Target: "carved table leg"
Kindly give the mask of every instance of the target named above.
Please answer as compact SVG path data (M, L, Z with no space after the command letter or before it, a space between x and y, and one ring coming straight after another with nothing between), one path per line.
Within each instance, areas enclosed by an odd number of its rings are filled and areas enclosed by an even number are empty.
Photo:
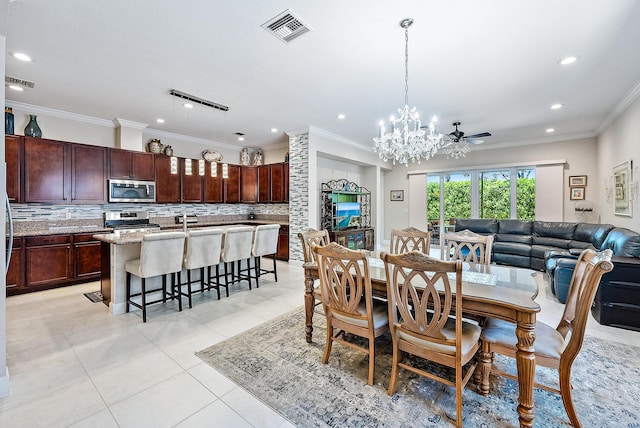
M313 293L314 279L308 270L305 270L305 293L304 297L305 301L305 321L306 343L312 343L313 323L313 319L314 307L315 299Z
M474 375L474 379L481 395L486 396L488 395L490 387L490 374L492 366L494 353L490 351L490 346L487 342L483 342L482 347L477 353L478 364Z
M517 319L516 334L518 342L517 343L516 359L519 387L519 404L517 408L519 415L520 427L533 427L534 416L533 387L535 371L535 356L534 352L535 330L535 314L519 313Z

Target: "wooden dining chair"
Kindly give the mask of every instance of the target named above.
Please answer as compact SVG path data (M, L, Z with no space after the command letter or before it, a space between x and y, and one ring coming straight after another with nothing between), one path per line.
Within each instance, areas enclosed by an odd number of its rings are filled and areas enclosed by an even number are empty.
M388 394L393 395L396 388L399 367L456 388L456 425L462 428L462 390L475 371L475 361L463 374L463 367L473 359L478 349L481 330L478 325L462 320L462 261L444 261L427 256L417 251L402 254L381 254L385 267L390 325L393 347L393 359ZM451 380L406 362L403 357L405 353L455 369L455 381ZM455 317L450 317L455 294ZM449 274L453 274L454 284L450 281Z
M401 230L391 229L390 252L394 254L398 254L408 252L413 250L417 250L427 255L429 255L430 248L431 234L430 232L425 232L414 227L410 227Z
M304 263L312 263L317 261L314 253L311 249L312 246L323 246L329 244L330 240L328 232L326 229L318 231L312 228L310 228L306 231L298 233L298 236L301 241L303 252ZM314 307L321 304L321 293L320 286L314 286Z
M493 241L493 236L489 235L481 235L468 230L464 230L457 232L445 232L443 236L444 242L444 260L460 260L464 262L487 265L491 263L491 256Z
M378 301L374 302L368 264L365 251L350 250L336 243L332 242L325 246L313 246L312 250L317 256L323 307L327 318L326 341L322 360L323 365L328 362L333 342L337 342L366 353L369 359L368 385L372 385L374 377L375 357L382 349L376 351L374 339L389 331L389 322L386 302ZM345 336L346 332L368 339L368 347L364 347L347 340Z
M542 322L537 322L535 326L535 347L536 364L557 369L559 373L559 389L544 384L534 383L535 386L548 391L560 394L566 411L571 423L575 427L582 427L572 400L570 375L573 363L581 349L590 308L602 276L614 268L611 262L612 252L608 249L600 253L587 249L580 254L572 277L563 315L556 329ZM517 380L516 376L492 368L494 352L514 358L516 353L516 341L515 324L492 318L487 318L481 335L482 349L480 355L479 376L481 380L480 391L484 396L489 393L489 378L490 372Z

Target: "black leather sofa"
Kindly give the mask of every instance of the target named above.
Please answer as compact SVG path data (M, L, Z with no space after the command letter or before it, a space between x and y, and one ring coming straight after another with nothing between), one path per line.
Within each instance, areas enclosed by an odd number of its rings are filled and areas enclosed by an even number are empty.
M609 224L602 224L486 219L455 219L455 231L468 229L481 234L492 234L494 238L492 253L492 261L496 263L528 268L548 272L552 293L564 304L577 258L583 249L589 248L601 251L608 248L612 250L614 269L603 277L592 308L592 314L602 324L640 330L640 234L629 229L617 228Z

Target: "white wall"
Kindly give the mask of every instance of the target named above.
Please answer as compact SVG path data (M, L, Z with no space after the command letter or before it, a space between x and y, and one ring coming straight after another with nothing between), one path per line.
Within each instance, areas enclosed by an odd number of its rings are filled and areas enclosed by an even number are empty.
M614 215L612 201L608 203L605 196L604 187L604 178L612 176L614 167L628 160L633 160L635 168L635 180L640 180L640 174L637 169L640 165L640 96L597 137L597 167L600 179L595 183L594 190L597 190L597 199L601 208L600 215L600 221L640 232L640 205L637 199L633 202L633 217L628 217Z
M568 176L573 175L588 175L587 199L596 194L597 188L593 184L599 179L596 168L596 138L586 138L574 140L553 142L544 144L526 145L493 149L475 148L463 159L448 159L443 155L439 155L432 159L406 167L402 165L396 165L393 170L385 174L385 183L384 192L386 225L384 225L385 239L389 239L389 233L392 228L403 228L409 226L417 226L409 223L409 211L412 196L409 191L409 184L408 173L420 171L429 172L436 172L453 169L457 170L474 169L484 166L513 164L518 162L527 163L560 159L566 159L563 183L557 183L553 186L561 186L563 193L562 220L569 221L576 221L573 201L569 201ZM391 202L388 197L390 190L404 190L405 198L403 202ZM422 194L416 197L423 198Z

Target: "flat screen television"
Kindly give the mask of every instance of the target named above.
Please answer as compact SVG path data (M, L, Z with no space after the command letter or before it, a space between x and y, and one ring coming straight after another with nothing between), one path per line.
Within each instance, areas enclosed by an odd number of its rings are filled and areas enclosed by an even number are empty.
M335 211L333 228L335 230L340 229L355 228L360 226L361 207L359 202L352 201L336 202L335 201L334 206Z

